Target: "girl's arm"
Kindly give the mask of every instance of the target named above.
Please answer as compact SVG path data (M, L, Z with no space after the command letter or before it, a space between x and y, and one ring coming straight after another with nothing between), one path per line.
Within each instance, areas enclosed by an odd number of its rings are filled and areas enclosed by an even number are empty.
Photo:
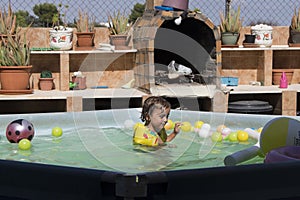
M168 135L166 142L169 142L173 140L180 131L181 122L176 122L175 125L174 129L172 133Z

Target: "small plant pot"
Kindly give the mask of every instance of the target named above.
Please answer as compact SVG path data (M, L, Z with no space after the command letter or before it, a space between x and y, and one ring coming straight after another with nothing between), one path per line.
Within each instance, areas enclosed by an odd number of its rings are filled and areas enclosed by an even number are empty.
M295 44L299 44L300 42L300 31L290 30L290 34L291 42Z
M221 36L222 44L225 45L236 45L239 38L239 33L235 33L225 32L224 33L223 32Z
M291 84L293 76L294 70L292 69L273 69L272 72L272 79L273 85L279 85L280 83L281 76L283 72L285 72L288 82L288 84Z
M77 84L76 85L73 89L76 90L82 90L87 88L86 83L86 77L80 77L72 76L72 82Z
M127 43L127 35L110 35L110 41L111 45L114 45L116 50L123 49L128 46Z
M247 34L245 34L245 41L244 39L243 43L254 43L255 41L255 35Z
M76 32L77 38L77 46L80 47L90 47L94 46L94 37L95 33L93 32L78 32L77 34Z
M53 89L54 87L54 81L53 83L54 78L39 78L39 86L40 90L43 90L48 91Z

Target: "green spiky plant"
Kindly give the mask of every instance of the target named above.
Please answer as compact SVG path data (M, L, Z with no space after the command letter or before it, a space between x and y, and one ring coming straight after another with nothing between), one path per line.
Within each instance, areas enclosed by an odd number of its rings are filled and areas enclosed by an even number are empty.
M21 37L17 36L18 37L13 37L9 34L6 41L2 40L0 44L0 66L27 66L29 65L30 57L30 49L29 44L26 40L25 34L22 40Z
M126 34L127 34L130 29L131 25L129 23L129 18L125 16L126 15L120 13L120 11L118 11L118 12L108 16L109 30L110 28L111 35Z
M77 32L94 32L95 22L95 17L91 18L89 17L88 13L84 13L79 10L78 17L79 17L77 21L76 22Z
M240 33L240 31L242 27L242 21L240 18L240 5L236 11L232 9L228 13L226 17L224 15L221 11L220 16L220 21L221 19L220 27L220 31L223 32Z
M8 5L8 9L7 13L4 9L4 11L0 10L0 34L7 35L11 35L15 34L17 29L16 22L16 15L13 14L13 10L12 12L10 1Z
M298 9L298 13L295 7L294 13L292 17L291 24L291 29L296 31L299 32L300 32L300 8Z
M41 78L52 78L52 72L48 70L45 70L41 72L40 77Z

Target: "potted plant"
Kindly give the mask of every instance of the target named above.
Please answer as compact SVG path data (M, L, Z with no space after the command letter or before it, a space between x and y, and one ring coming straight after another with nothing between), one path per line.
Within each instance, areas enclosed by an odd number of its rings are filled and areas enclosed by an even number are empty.
M14 15L11 8L11 4L9 3L8 7L8 11L7 12L0 10L0 30L1 40L4 36L5 37L8 35L15 35L16 33L17 28L16 27L16 15Z
M45 70L40 73L39 84L39 88L42 90L52 90L54 87L54 83L53 81L54 79L52 75L52 72L48 70Z
M22 39L19 35L13 38L10 34L4 42L2 39L0 46L0 73L1 91L8 92L8 93L13 92L20 93L24 92L27 93L30 91L30 87L29 80L31 75L30 72L32 65L29 65L30 57L30 49L29 44L26 40L25 34Z
M66 5L64 6L65 12L64 14L61 14L61 13L63 6L64 5L60 4L58 6L58 13L57 13L54 15L52 20L53 24L53 29L51 30L49 30L50 36L50 47L57 50L68 50L72 49L73 29L68 27L67 28L66 18L66 10L68 9L68 5ZM63 24L61 22L61 16L64 17Z
M225 45L234 45L237 43L240 33L241 27L242 29L242 21L240 18L240 5L237 10L231 9L230 10L225 17L223 13L220 13L220 21L221 19L220 27L222 44Z
M127 46L127 39L128 31L130 30L131 26L131 24L129 24L129 18L122 14L121 14L119 10L118 12L108 16L108 21L110 33L111 34L110 37L111 44L115 46L116 49L121 49Z
M95 22L95 18L93 18L91 19L88 15L88 13L82 13L80 10L78 16L79 17L77 21L76 22L76 26L77 30L76 34L77 38L77 46L80 47L90 47L94 46L94 40L95 32L94 28Z
M294 13L292 17L290 28L290 43L300 43L300 8L298 9L298 13L295 7Z
M78 72L74 72L72 76L72 80L71 83L73 87L71 88L74 90L80 90L85 89L87 88L86 83L86 78L82 73L81 71L76 71Z

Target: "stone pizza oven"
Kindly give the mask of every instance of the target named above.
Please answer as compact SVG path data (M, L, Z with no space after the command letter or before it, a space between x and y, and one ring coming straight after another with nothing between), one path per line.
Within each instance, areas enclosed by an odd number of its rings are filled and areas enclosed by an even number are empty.
M165 3L170 4L171 0L147 0L145 10L142 17L137 20L133 28L133 47L138 50L136 54L135 81L136 87L151 93L151 89L159 85L168 84L168 85L175 84L208 84L219 85L218 77L221 64L221 46L220 35L217 27L203 13L190 11L187 9L179 9L175 6L173 10L165 9ZM174 78L170 78L168 67L172 60L176 62L175 66L181 65L192 70L192 74L184 75Z

